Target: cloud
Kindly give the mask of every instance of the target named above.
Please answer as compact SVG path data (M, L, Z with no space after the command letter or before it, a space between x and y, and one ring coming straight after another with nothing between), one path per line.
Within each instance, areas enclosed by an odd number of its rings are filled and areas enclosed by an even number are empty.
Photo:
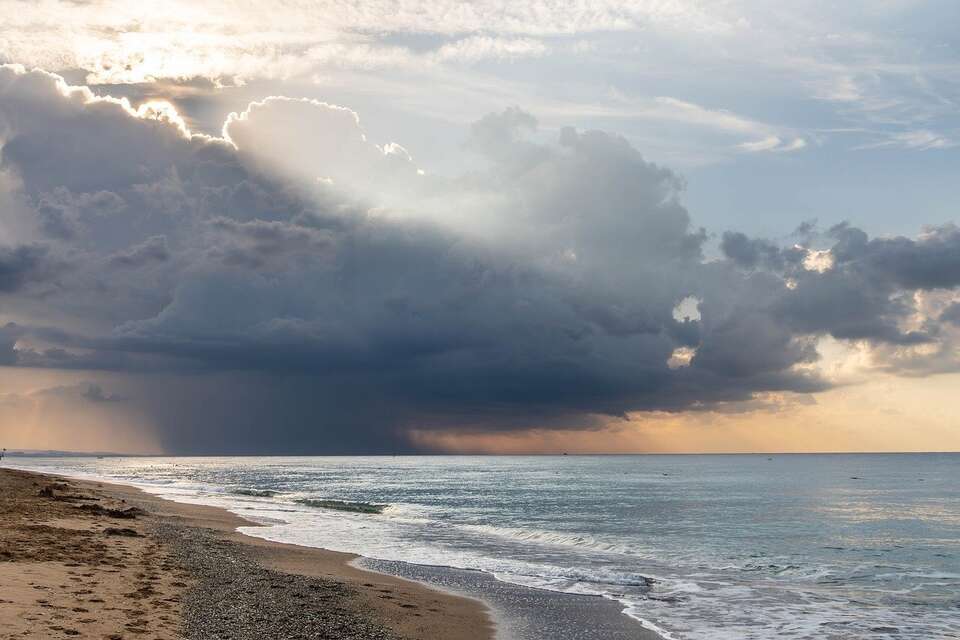
M548 53L549 49L541 40L526 38L497 38L486 36L473 36L442 45L435 53L437 59L443 61L463 61L472 62L488 59L509 60L526 57L539 57Z
M960 228L951 224L930 229L916 240L902 237L873 239L867 242L853 230L841 227L835 231L841 238L842 246L838 250L837 258L843 262L860 264L866 269L905 289L950 289L960 285Z
M787 152L798 151L805 148L807 144L803 138L795 138L791 141L787 142L775 135L771 135L759 140L750 142L740 143L739 148L748 152Z
M88 383L85 390L81 394L83 398L92 403L98 403L119 402L124 399L119 395L107 393L100 385L92 383Z
M42 382L36 387L0 394L0 427L4 435L4 444L9 448L84 451L104 451L134 453L157 453L160 448L138 410L117 393L106 390L114 384L81 379L65 381L61 384Z
M911 150L923 151L935 149L949 149L957 146L958 142L944 134L925 129L917 129L887 133L878 141L866 143L857 148L862 149L901 148Z
M0 246L0 293L13 293L39 282L45 282L59 270L59 266L49 253L49 249L43 245L30 244L32 245Z
M43 5L21 0L8 0L5 38L0 45L0 58L53 69L79 68L89 72L89 81L130 82L169 78L286 76L313 72L316 60L325 61L330 48L340 52L333 61L353 58L354 65L363 67L379 55L375 34L432 34L451 39L438 47L438 58L510 57L543 52L530 37L627 30L650 27L705 32L730 28L722 17L691 3L638 3L604 2L588 8L569 3L526 6L500 0L487 0L464 5L446 0L413 0L399 10L352 0L348 2L324 1L307 6L288 0L273 4L267 16L257 3L209 0L199 3L176 0L151 10L117 0L82 2L58 1Z
M269 97L228 118L222 138L193 135L175 111L134 109L122 101L96 98L47 73L0 67L0 130L4 131L3 170L17 176L13 196L25 204L22 224L48 236L71 266L57 289L39 301L25 290L39 275L12 276L2 312L18 319L2 333L0 357L5 365L110 371L126 375L123 404L146 415L169 451L397 451L415 447L410 430L591 429L605 420L639 411L700 411L774 392L814 393L830 386L816 371L821 336L907 346L939 340L936 322L906 327L916 309L911 293L957 286L956 228L936 228L919 238L870 239L859 229L841 226L810 238L827 246L786 247L734 233L723 235L721 260L707 260L708 233L694 225L681 200L685 182L673 171L650 162L625 139L611 133L564 128L544 141L532 116L515 107L482 119L470 130L465 152L479 155L473 172L445 179L422 175L401 146L371 141L353 110L317 101ZM49 234L41 207L55 200L69 215L71 234ZM10 273L46 273L12 252ZM677 317L677 306L696 298L699 317ZM84 398L100 403L113 396L90 388Z
M0 366L16 365L18 360L15 347L17 339L22 335L22 328L12 322L0 327Z
M83 401L96 404L123 401L120 396L106 392L100 384L92 382L85 381L76 384L45 388L30 393L28 397L43 399L54 399L67 402Z
M812 335L826 333L836 338L851 340L868 340L878 344L902 345L930 345L938 340L939 326L934 319L911 327L911 319L920 311L914 294L939 290L952 290L960 286L960 233L953 224L932 228L918 238L870 238L863 230L841 223L818 237L828 245L820 250L796 245L784 248L765 240L751 239L740 233L725 233L720 247L727 258L743 269L760 269L779 275L788 286L775 288L766 303L779 320L796 332Z
M322 1L306 4L292 0L277 1L266 14L256 1L176 0L149 9L120 0L53 1L6 0L0 60L57 71L91 84L188 84L203 78L212 87L289 83L339 88L350 94L379 94L388 109L418 116L427 111L445 120L473 119L482 105L536 104L537 113L564 112L580 125L604 126L614 118L628 123L635 140L664 143L659 155L693 164L726 160L734 153L794 152L838 135L855 135L854 148L943 149L955 147L957 129L953 75L955 62L947 48L925 46L932 41L948 41L958 11L947 4L847 2L842 10L821 3L775 4L744 0L708 4L695 0L516 3L491 0L464 4L447 0L404 0L401 11L389 4ZM621 94L638 94L637 100L620 101ZM678 123L665 135L662 122Z
M255 161L258 170L287 178L296 177L306 184L317 182L332 186L336 189L369 194L403 187L403 183L417 179L418 173L410 155L402 146L395 144L377 145L370 141L361 126L359 116L351 109L314 100L272 96L248 105L244 111L230 114L223 126L223 137L236 147L245 158ZM371 183L376 183L376 189L370 189Z
M723 254L729 259L742 268L751 269L761 267L773 270L782 270L789 264L797 264L802 258L803 251L798 252L794 250L786 251L772 242L762 239L750 238L742 232L723 232L720 248Z
M215 243L207 254L233 266L244 266L255 269L268 267L283 268L299 257L308 259L333 248L334 244L331 234L321 229L276 221L257 220L241 222L225 217L211 219L209 226Z
M115 253L109 259L109 264L116 267L137 269L153 263L164 262L170 259L170 254L165 235L152 236L126 250Z
M960 326L960 303L953 303L941 313L940 318L941 321L950 323L956 326Z

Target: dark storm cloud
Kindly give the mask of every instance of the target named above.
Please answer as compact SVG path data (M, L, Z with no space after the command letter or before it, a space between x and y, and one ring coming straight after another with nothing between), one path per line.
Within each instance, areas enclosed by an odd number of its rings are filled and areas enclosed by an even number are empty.
M21 290L33 283L46 281L58 271L59 265L51 258L48 247L35 244L14 246L0 246L0 293L13 293Z
M723 233L720 248L724 255L738 266L747 269L762 268L777 271L781 271L790 267L797 267L803 260L804 252L797 248L784 249L778 245L763 239L751 238L740 232L728 232Z
M51 75L0 68L1 169L19 179L17 222L47 238L71 263L57 292L41 301L16 293L45 274L41 254L0 256L0 280L9 294L0 312L33 319L0 331L0 360L7 365L128 372L124 398L153 419L170 451L394 451L408 448L406 428L589 428L603 418L640 410L702 410L772 391L815 392L828 386L807 367L817 359L815 341L823 335L906 345L938 339L936 322L910 332L900 327L915 308L910 292L954 286L956 229L944 227L917 239L870 239L857 229L842 226L829 232L832 267L813 271L810 251L728 233L722 239L723 260L705 261L706 231L694 227L680 199L684 183L676 174L647 160L619 135L563 129L554 143L533 142L537 120L516 108L489 116L473 127L466 147L486 158L487 168L453 180L421 175L405 149L369 142L352 111L318 102L271 97L230 118L225 128L229 141L188 135L169 114L135 114L130 106L66 88ZM676 319L674 308L690 296L698 300L699 318ZM680 346L696 350L686 367L667 364Z
M103 388L99 384L91 383L87 383L84 390L80 396L89 402L96 403L122 402L124 398L118 395L105 392Z
M28 394L32 398L45 398L72 401L78 401L96 404L123 402L124 398L116 394L107 392L100 384L93 382L82 382L77 384L52 387L42 389Z
M17 353L15 349L16 341L22 334L22 328L14 323L8 323L0 328L0 366L9 366L17 364Z
M144 241L124 251L118 252L109 258L109 265L124 268L139 268L154 263L167 261L171 257L165 236L151 236Z
M829 261L829 267L822 270L810 268L804 263L809 253L802 247L782 248L770 241L748 238L742 233L725 233L721 245L725 256L740 267L746 269L760 268L790 279L793 288L781 288L767 301L776 318L797 333L810 334L827 333L839 339L861 339L904 345L912 345L930 342L936 336L936 324L917 330L903 330L902 324L915 310L914 291L948 290L960 286L960 230L950 225L930 229L917 239L901 237L871 239L863 230L841 223L824 234L813 234L809 227L807 234L825 245L823 259Z
M848 226L837 227L830 231L839 240L834 248L838 262L843 265L849 265L872 279L905 289L951 289L960 285L960 229L952 224L930 229L917 240L903 237L868 239L862 231Z
M211 248L210 255L221 260L228 265L243 266L255 269L264 267L270 264L281 264L298 256L305 257L319 255L333 247L334 240L329 232L311 227L274 221L256 220L241 222L227 217L217 217L210 222L210 228L220 235L215 246Z

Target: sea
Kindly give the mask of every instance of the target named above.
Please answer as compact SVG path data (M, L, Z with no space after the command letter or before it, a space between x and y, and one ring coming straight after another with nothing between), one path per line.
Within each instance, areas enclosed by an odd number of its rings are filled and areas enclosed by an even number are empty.
M960 638L960 454L780 454L744 455L264 457L107 457L7 458L3 465L130 484L171 500L223 507L265 526L243 528L244 533L272 540L359 554L370 559L475 570L500 582L550 591L600 596L620 604L623 613L667 640L879 639L926 640Z

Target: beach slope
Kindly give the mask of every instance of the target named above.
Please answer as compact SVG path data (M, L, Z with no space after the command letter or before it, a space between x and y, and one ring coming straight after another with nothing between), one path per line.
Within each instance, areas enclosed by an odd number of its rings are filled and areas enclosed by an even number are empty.
M447 594L407 580L356 569L348 564L355 556L322 550L273 543L235 533L236 526L252 524L222 509L169 502L130 487L3 469L0 473L0 638L197 638L267 639L274 638L490 640L494 634L488 609L479 601Z

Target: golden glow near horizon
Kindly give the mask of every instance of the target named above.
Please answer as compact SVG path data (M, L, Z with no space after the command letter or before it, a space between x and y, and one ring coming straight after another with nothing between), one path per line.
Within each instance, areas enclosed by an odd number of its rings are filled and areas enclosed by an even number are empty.
M88 381L89 374L0 367L0 446L8 449L33 450L58 450L84 452L103 451L122 453L162 453L162 448L145 416L117 396L101 395L98 386Z
M960 418L948 399L960 388L960 373L927 378L909 378L881 375L860 384L844 386L813 396L770 395L754 404L731 408L731 412L635 413L626 420L613 420L596 430L570 431L538 429L516 432L439 431L415 430L413 436L416 443L450 453L679 453L960 451Z

